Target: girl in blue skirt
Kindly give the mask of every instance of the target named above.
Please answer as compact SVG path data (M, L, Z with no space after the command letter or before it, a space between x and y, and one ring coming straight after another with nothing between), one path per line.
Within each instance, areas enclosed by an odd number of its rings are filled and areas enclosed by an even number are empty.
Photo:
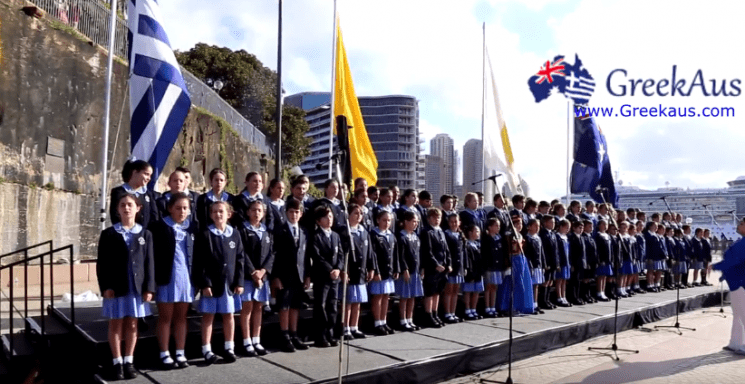
M376 260L368 231L361 225L364 216L363 206L353 203L349 207L349 222L352 239L351 245L354 246L354 254L350 254L347 269L347 276L341 276L348 280L345 314L344 332L343 336L346 340L367 337L358 327L361 303L365 303L369 300L366 283L372 279L375 271Z
M600 300L605 301L609 300L605 293L606 284L608 277L613 276L612 255L612 246L610 236L606 233L607 229L607 222L601 219L598 223L597 232L594 237L595 242L597 246L598 266L596 269L597 283L597 290L596 297Z
M371 307L375 323L375 334L380 336L395 333L387 324L386 320L389 301L389 295L395 292L395 285L394 280L398 278L399 265L397 255L397 243L394 235L391 233L390 228L394 217L392 213L386 210L381 210L376 213L377 227L372 231L371 238L373 245L373 249L377 261L373 278L369 285L369 292L372 296Z
M678 286L682 286L681 282L683 275L688 273L688 262L686 261L687 251L686 244L684 243L682 230L678 228L674 228L674 239L675 243L674 254L676 263L674 266L673 270L675 278L675 284Z
M529 264L523 252L524 240L520 233L523 229L522 220L522 216L518 211L511 216L514 229L506 233L508 244L509 259L505 264L507 268L504 273L503 283L499 287L498 293L500 309L503 313L508 313L508 311L514 311L524 314L533 314L534 305L532 285L532 279ZM511 294L513 298L513 305L510 309L510 298Z
M232 207L228 202L224 201L213 202L209 209L211 224L196 237L192 278L194 285L201 293L198 309L202 314L201 328L202 338L202 354L208 366L218 360L211 347L212 327L215 314L222 314L225 345L223 358L228 363L236 361L234 350L234 312L240 308L240 301L236 301L233 295L242 295L244 288L244 253L243 246L239 232L229 225L228 221L232 214Z
M415 232L419 222L418 215L411 211L402 212L403 228L399 233L398 240L398 263L400 267L400 273L398 278L395 283L396 293L400 297L399 308L401 329L405 331L412 331L417 329L413 322L413 314L415 298L424 296L423 285L422 280L423 270L421 270L420 253L421 244L419 238ZM440 327L439 323L434 322L434 320L426 319L424 320L430 320L428 325L436 327Z
M570 228L570 222L564 218L558 221L556 237L557 239L557 245L559 256L559 262L555 276L557 300L556 305L563 307L570 307L573 305L567 301L566 294L566 282L571 278L571 267L569 243L568 235Z
M244 275L250 278L245 278L243 293L235 299L240 300L241 311L240 322L242 331L244 352L249 356L266 355L266 350L261 344L260 338L263 310L264 305L269 303L270 297L269 276L272 270L274 259L274 254L272 249L273 237L262 222L266 208L262 200L256 199L247 203L245 216L247 220L242 223L239 231L245 252Z
M479 226L473 224L465 228L466 240L465 252L466 266L465 281L463 284L463 299L465 306L465 320L477 320L482 318L477 312L477 306L479 294L484 291L483 274L483 262L481 253L480 230Z
M103 316L109 319L108 338L113 359L113 369L112 376L113 380L130 379L138 376L133 366L133 355L138 335L137 330L137 319L150 315L149 303L155 290L152 234L134 220L142 208L142 204L135 194L124 194L114 204L120 221L102 232L98 247L97 274L100 290L103 294ZM121 344L124 340L124 357L122 357Z
M496 306L497 290L503 279L501 265L505 258L506 248L504 240L500 234L501 224L497 218L492 217L487 220L486 225L486 232L481 238L481 251L483 263L485 287L484 297L485 307L485 316L493 318L498 316Z
M185 346L187 331L187 324L186 315L190 304L194 299L194 290L191 283L191 269L193 257L194 237L198 230L196 221L190 219L191 213L191 197L183 192L177 192L170 195L166 203L165 211L167 215L159 222L153 224L150 228L153 235L155 254L155 279L158 286L157 290L158 314L157 333L160 350L161 368L170 369L176 366L180 368L189 367L185 355ZM173 325L176 348L175 362L171 357L169 350L169 342L172 324Z
M460 287L464 281L465 267L465 250L464 246L465 239L460 229L460 220L458 215L453 213L445 218L448 227L445 231L445 235L451 256L452 264L452 270L448 276L448 281L443 294L443 301L445 313L445 323L456 323L463 320L455 315Z
M545 282L545 272L544 268L546 264L546 259L543 247L542 241L538 234L539 230L539 222L535 219L528 220L527 235L525 239L524 254L528 261L530 266L534 303L533 301L534 314L544 314L543 310L538 305L538 299L539 286Z

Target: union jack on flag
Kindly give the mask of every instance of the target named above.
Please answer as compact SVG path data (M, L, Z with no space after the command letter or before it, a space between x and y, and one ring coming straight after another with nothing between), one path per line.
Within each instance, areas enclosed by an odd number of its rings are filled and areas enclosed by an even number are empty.
M539 84L546 80L550 83L553 83L553 76L562 76L566 75L561 71L566 67L562 64L564 60L562 57L561 59L557 60L552 64L550 61L546 61L545 65L541 67L541 68L536 75L539 77L535 80L537 84Z
M555 56L554 61L548 60L545 63L535 75L531 76L528 82L529 87L536 101L539 102L547 98L554 93L561 93L573 100L575 104L587 104L594 90L595 84L594 79L584 67L578 56L576 54L574 65L564 61L564 56Z
M162 19L158 3L154 0L129 0L128 9L128 30L130 74L129 85L130 89L131 137L131 150L133 158L149 161L154 170L150 185L154 185L167 160L182 127L191 105L190 97L177 61L161 23Z

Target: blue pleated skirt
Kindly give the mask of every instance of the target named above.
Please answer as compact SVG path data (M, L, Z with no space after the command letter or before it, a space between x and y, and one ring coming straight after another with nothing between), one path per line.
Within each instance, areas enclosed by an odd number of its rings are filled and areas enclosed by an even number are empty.
M621 274L626 275L637 274L640 272L639 265L637 262L633 261L625 261L623 264L621 271Z
M457 275L455 276L448 276L448 284L461 284L465 281L463 276Z
M121 319L126 317L139 318L151 315L150 304L142 301L142 297L134 292L130 292L128 295L109 299L104 298L102 310L103 312L103 317L110 319Z
M356 285L347 285L347 303L349 304L360 303L364 303L368 302L368 297L367 286L364 284L360 284Z
M483 279L479 279L479 280L472 282L464 282L462 285L462 291L465 293L475 293L484 292L485 289Z
M513 298L514 298L512 309L520 313L527 314L532 314L534 310L533 301L534 303L531 272L527 260L524 255L520 254L511 256L512 272L512 276L503 275L503 284L499 285L498 294L498 300L500 311L509 311L510 294L514 290ZM513 279L514 281L514 289L513 286Z
M241 301L236 299L241 296L233 296L230 290L226 285L224 293L221 297L207 297L201 296L198 305L198 311L202 313L220 314L234 313L241 310Z
M613 276L613 273L612 266L608 264L604 265L599 265L596 270L596 275L599 276Z
M422 280L419 276L419 274L411 274L410 276L409 283L405 282L404 278L401 275L395 282L395 291L398 296L405 299L417 297L423 297L424 293Z
M270 288L268 282L264 281L261 288L257 288L252 280L247 280L244 284L244 291L240 296L236 296L236 300L240 300L242 302L246 302L251 301L267 303L270 301Z
M658 271L663 271L667 269L666 263L665 260L647 260L647 267L649 270Z
M555 278L558 279L568 280L571 276L571 268L568 266L564 266L558 271L557 272Z
M372 281L368 283L369 293L372 295L391 294L395 292L395 285L394 280L389 278L389 279L378 281Z
M698 270L703 269L704 269L704 262L700 261L690 262L690 269Z
M688 272L688 263L684 261L679 261L674 267L673 272L676 273L683 274L687 274Z
M545 282L545 278L544 271L542 268L534 268L531 272L531 277L532 283L533 285L542 284Z
M484 280L486 284L497 285L502 284L503 280L502 271L486 271L484 274Z

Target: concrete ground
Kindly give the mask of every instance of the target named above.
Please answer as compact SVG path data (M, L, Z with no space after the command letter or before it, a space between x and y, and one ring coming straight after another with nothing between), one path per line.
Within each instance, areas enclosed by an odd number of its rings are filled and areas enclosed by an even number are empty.
M722 349L729 341L732 318L730 307L725 307L723 315L718 312L718 308L711 308L705 311L700 310L680 316L680 326L693 328L697 331L681 329L682 336L672 328L654 329L654 325L675 325L675 318L649 324L642 328L619 333L617 341L618 348L640 350L638 354L631 352L619 352L620 361L616 361L611 353L603 351L590 351L587 347L610 347L613 342L613 335L604 336L514 363L511 377L515 383L671 383L679 384L697 383L745 383L745 357ZM484 383L494 381L504 382L507 377L507 366L502 366L489 370L451 380L445 384Z

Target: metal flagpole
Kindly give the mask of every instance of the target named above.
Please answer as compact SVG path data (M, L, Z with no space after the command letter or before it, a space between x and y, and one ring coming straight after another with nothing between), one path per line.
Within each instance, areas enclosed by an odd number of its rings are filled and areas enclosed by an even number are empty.
M482 27L482 96L482 101L481 124L482 158L482 174L481 179L485 179L487 176L484 171L486 169L484 149L485 147L485 137L484 133L485 125L485 103L486 87L485 64L486 56L485 33L485 22L483 22ZM481 190L482 194L485 193L485 184L487 183L482 183Z
M328 177L330 180L333 176L333 162L330 160L333 155L333 143L335 123L335 110L334 112L335 96L336 71L337 51L336 53L337 44L337 24L338 20L337 13L337 2L334 0L334 12L333 33L332 56L331 82L330 105L330 117L329 140L329 162Z
M277 97L276 120L276 136L277 134L276 143L275 174L275 178L282 179L282 110L283 106L282 85L282 0L279 0L278 11L278 38L277 81Z
M573 155L573 129L574 115L573 117L574 110L573 101L570 97L567 102L568 109L567 110L568 115L567 116L567 168L566 191L566 209L569 209L570 201L571 173L571 167Z
M105 89L105 108L104 115L102 163L101 165L102 171L101 199L100 222L101 230L105 229L106 213L106 204L108 181L108 149L110 122L111 96L111 89L114 51L115 47L116 19L117 0L111 0L109 41L108 50L107 71Z

